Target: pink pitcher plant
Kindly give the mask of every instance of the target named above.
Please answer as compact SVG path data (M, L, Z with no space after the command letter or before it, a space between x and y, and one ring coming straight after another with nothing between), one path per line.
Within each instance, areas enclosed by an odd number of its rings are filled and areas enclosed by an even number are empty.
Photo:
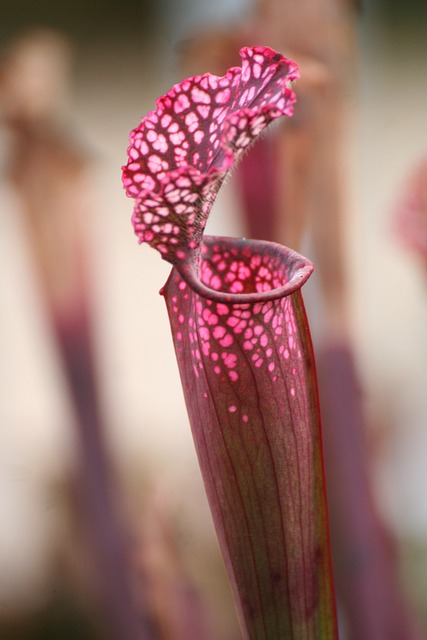
M299 76L296 64L267 47L242 48L242 67L231 67L223 78L208 74L185 79L157 101L155 109L146 115L131 134L127 165L123 168L123 180L128 196L136 199L132 222L139 240L156 248L174 267L162 293L166 301L183 388L197 453L219 541L232 587L243 638L255 640L304 639L335 639L337 635L331 566L318 399L313 351L300 288L314 269L310 261L290 249L270 242L203 236L206 221L223 180L248 147L274 118L292 115L295 96L290 85Z

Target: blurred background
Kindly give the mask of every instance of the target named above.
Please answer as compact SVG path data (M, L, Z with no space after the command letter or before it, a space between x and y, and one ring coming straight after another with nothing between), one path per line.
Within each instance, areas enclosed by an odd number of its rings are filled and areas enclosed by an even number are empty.
M82 277L90 299L92 336L103 436L120 513L132 534L132 562L145 574L175 571L185 576L198 599L201 616L215 638L236 638L237 628L195 458L163 300L158 294L170 269L153 250L138 245L130 223L132 204L122 192L120 166L125 163L128 133L169 87L186 75L180 62L184 42L207 25L222 28L241 24L252 11L250 0L123 0L119 3L76 0L72 3L20 0L2 6L0 30L0 253L3 265L0 271L0 637L10 640L37 638L104 638L96 597L74 484L80 449L75 411L52 323L64 310L55 283L33 266L44 246L29 222L22 196L33 188L19 179L29 143L25 142L14 158L14 123L7 119L9 90L6 79L16 39L32 28L54 31L59 39L47 57L64 83L57 98L59 151L54 145L45 152L54 168L46 184L71 174L71 188L60 201L79 208L89 264ZM427 7L421 0L407 4L390 0L372 0L359 7L355 20L356 52L346 89L347 113L344 130L345 234L350 287L351 328L365 407L373 425L368 431L369 471L378 510L397 541L402 583L422 628L427 633L427 262L396 233L395 217L408 178L427 153ZM210 231L224 235L242 235L244 231L240 202L231 182L226 185L213 212ZM67 242L68 230L45 221L50 243ZM308 310L316 338L316 282L306 292ZM53 259L59 265L68 259L60 244Z

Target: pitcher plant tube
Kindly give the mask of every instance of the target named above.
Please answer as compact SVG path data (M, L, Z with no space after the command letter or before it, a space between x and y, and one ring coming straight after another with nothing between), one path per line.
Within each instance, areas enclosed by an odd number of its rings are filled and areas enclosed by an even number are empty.
M298 77L297 65L268 47L242 48L242 66L230 68L223 78L208 74L185 79L157 101L155 109L146 115L131 134L127 165L123 169L123 181L128 195L136 200L132 221L139 240L156 248L174 267L162 292L166 301L178 364L196 449L217 534L232 588L243 638L252 640L333 639L337 637L330 555L318 401L313 351L300 288L311 274L312 264L294 251L271 242L203 236L206 221L218 191L229 171L264 128L277 117L292 115L295 98L290 82Z

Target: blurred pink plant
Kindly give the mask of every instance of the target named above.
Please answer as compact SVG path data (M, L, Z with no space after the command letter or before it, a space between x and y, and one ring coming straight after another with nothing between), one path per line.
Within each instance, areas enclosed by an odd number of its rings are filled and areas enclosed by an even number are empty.
M131 586L133 578L127 545L127 525L122 517L102 416L93 334L92 261L89 227L91 201L89 186L93 159L74 131L70 135L70 125L65 115L71 72L71 46L62 34L46 29L32 29L13 40L0 59L0 120L8 135L5 175L17 198L39 288L62 365L71 402L77 437L78 457L72 485L81 506L82 523L92 564L88 570L95 579L97 597L100 609L104 636L124 640L151 638L147 612L141 607L136 611Z
M417 254L423 261L425 268L427 268L427 156L417 166L415 170L410 177L396 209L396 217L395 224L397 232L405 244Z

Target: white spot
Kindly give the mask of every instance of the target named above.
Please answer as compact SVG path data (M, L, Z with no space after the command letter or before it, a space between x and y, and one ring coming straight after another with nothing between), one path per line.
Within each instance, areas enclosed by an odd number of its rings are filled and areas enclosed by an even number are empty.
M199 113L203 118L207 118L209 116L210 112L210 108L207 106L203 105L199 105L198 107L197 105L197 110Z
M230 98L231 94L231 92L229 88L227 88L223 90L218 92L215 97L215 101L219 104L224 104L228 102Z
M193 87L191 94L192 100L196 103L200 103L208 105L211 103L211 97L209 94L202 90L197 87Z
M153 143L153 148L161 153L165 153L168 149L168 145L166 139L164 135L160 134L157 138Z
M137 174L134 178L136 182L140 182L141 189L142 188L148 190L153 190L155 186L155 181L149 176L141 174Z
M259 78L261 74L261 65L257 63L254 63L253 66L253 74L256 79L260 79Z
M178 133L174 133L170 135L170 140L174 146L181 144L184 140L185 138L185 134L181 131L176 132Z
M162 168L162 159L155 155L151 155L148 160L148 167L150 171L154 173L158 173Z
M195 112L192 111L186 115L185 120L186 125L189 126L199 121L197 116Z
M190 102L187 95L185 94L179 94L179 95L174 104L174 112L178 114L182 112L186 109L190 107Z

